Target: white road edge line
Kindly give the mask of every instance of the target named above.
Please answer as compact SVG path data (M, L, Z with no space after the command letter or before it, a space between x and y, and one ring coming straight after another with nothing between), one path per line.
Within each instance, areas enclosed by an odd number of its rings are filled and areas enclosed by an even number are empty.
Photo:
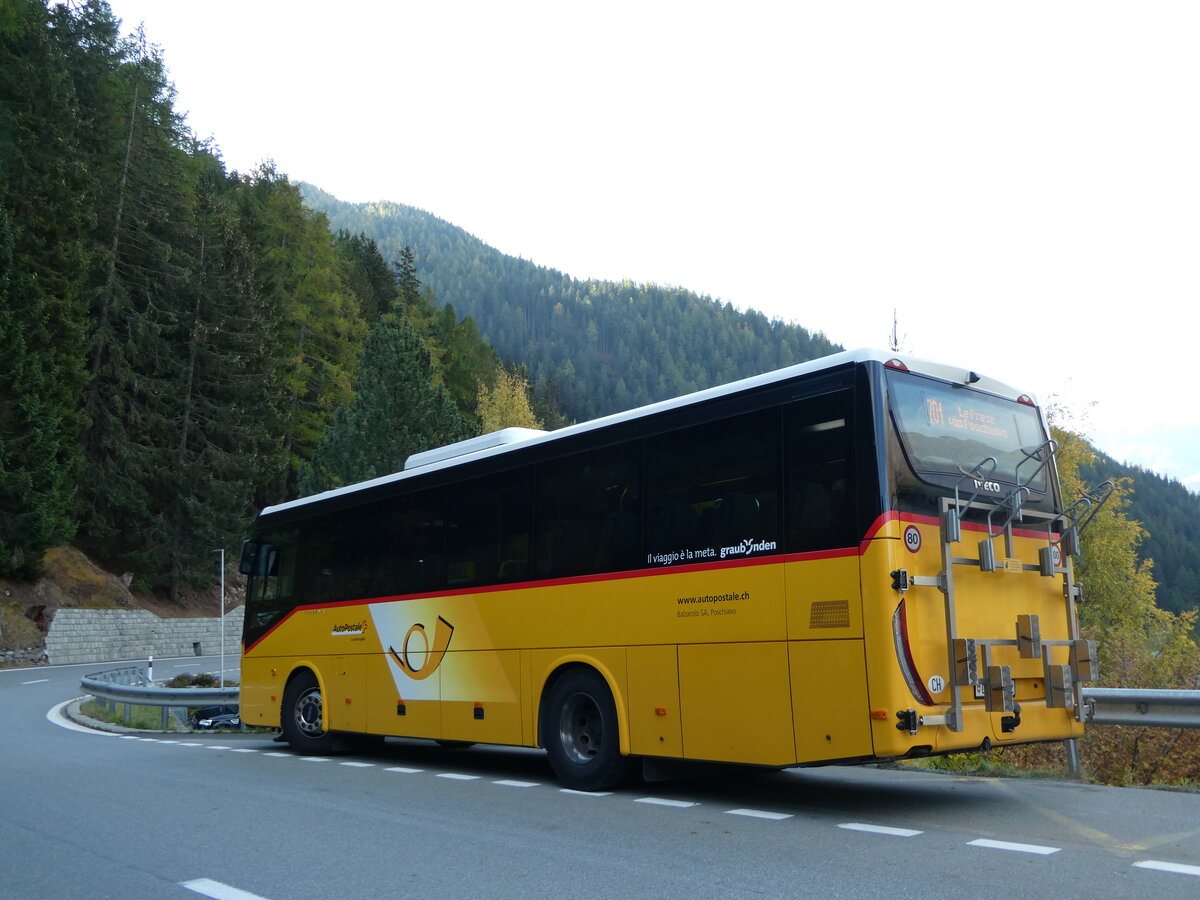
M1133 864L1134 867L1195 876L1200 876L1200 866L1180 864L1154 860L1144 860Z
M1049 855L1060 852L1061 848L1026 844L985 839L978 839L968 842L968 846L974 846L989 849L994 849L1042 855Z
M519 788L526 788L540 786L539 783L515 780L498 780L492 783L498 785Z
M215 900L267 900L260 895L255 894L206 878L201 878L179 883L181 887Z
M60 727L70 730L93 735L101 735L109 737L116 737L121 736L110 732L102 731L79 725L66 717L64 710L71 704L83 698L76 698L58 704L50 709L46 715L47 720Z
M912 837L921 835L923 831L862 823L842 823L837 826L842 829L900 837Z

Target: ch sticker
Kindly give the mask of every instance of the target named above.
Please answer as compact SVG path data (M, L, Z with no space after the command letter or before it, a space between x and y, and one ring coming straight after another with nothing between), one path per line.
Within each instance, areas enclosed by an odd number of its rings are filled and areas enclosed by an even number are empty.
M432 645L423 623L413 624L406 633L399 652L393 646L389 646L389 651L397 663L409 678L418 681L428 678L439 666L446 652L455 628L447 621L439 615L434 631ZM420 660L417 665L413 665L414 656ZM418 639L423 646L414 646Z

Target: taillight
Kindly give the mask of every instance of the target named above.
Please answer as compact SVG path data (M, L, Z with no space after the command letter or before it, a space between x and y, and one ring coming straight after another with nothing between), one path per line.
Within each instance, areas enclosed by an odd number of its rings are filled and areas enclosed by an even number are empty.
M1025 405L1032 406L1036 405L1033 399L1027 395L1022 395L1017 398L1017 402Z
M893 616L893 635L898 661L903 675L913 697L920 703L933 706L934 701L920 678L912 655L907 628L905 602L902 598Z
M884 363L884 367L906 373L910 371L906 364L899 359L893 358Z

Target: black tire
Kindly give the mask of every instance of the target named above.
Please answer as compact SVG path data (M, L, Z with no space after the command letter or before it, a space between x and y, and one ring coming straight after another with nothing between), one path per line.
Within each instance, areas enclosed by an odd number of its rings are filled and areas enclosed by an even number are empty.
M540 740L548 753L551 766L560 782L567 788L585 791L599 791L618 787L632 777L636 764L636 759L621 755L619 747L619 728L614 700L605 680L593 669L580 666L565 671L552 685L544 696L540 719Z
M323 714L323 699L316 676L309 670L296 675L289 683L285 690L281 710L281 722L283 735L291 747L298 752L310 755L330 753L333 748L333 734L324 729Z

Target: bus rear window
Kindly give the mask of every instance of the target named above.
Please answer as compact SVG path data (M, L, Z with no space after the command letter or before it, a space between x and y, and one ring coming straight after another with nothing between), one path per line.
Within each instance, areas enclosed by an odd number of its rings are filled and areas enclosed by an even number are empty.
M1006 493L1020 483L1039 493L1046 491L1047 480L1046 469L1041 463L1045 453L1039 453L1046 439L1037 408L976 390L903 373L888 372L890 405L898 436L914 472L922 479L944 486L953 486L989 458L997 460L994 469L990 462L980 469L985 481L997 483L993 493Z

